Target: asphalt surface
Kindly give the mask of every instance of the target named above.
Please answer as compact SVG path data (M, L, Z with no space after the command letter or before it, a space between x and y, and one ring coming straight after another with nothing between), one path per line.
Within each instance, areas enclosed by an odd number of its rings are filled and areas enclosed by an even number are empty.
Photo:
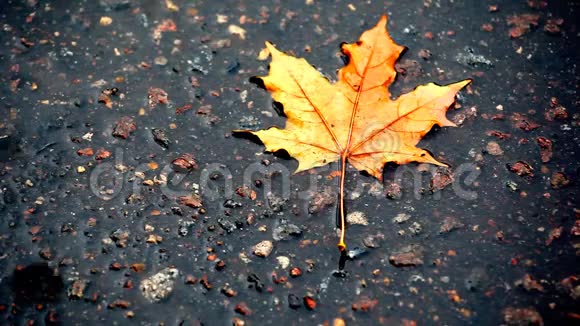
M580 228L578 204L578 72L579 4L574 1L375 1L136 1L120 0L74 1L3 1L0 7L0 73L0 325L64 324L221 325L371 325L464 325L561 325L578 323ZM341 257L336 248L336 164L291 176L298 163L282 153L265 153L259 141L232 136L232 130L283 126L285 119L266 91L249 81L252 76L267 75L268 60L258 60L265 41L307 60L332 81L343 62L339 49L340 42L354 42L363 31L374 26L382 14L388 14L388 29L395 41L408 48L397 65L398 77L391 90L395 97L431 80L443 85L470 77L474 80L448 115L459 127L432 130L420 144L452 168L435 170L422 165L386 166L383 183L349 168L347 210L365 215L348 229L349 257ZM257 257L255 245L265 240L266 257Z

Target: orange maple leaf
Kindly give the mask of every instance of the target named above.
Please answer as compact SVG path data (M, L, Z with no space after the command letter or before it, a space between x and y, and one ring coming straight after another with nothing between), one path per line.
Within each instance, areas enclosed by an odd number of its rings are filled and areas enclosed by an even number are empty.
M447 110L454 101L456 93L472 81L466 80L444 86L428 83L391 101L388 87L396 78L394 65L405 47L396 44L387 33L386 27L387 17L383 15L377 25L362 34L358 42L343 45L341 50L349 59L348 64L338 71L338 82L331 83L305 60L286 55L267 42L266 46L272 57L268 76L260 77L265 88L270 91L274 100L283 104L287 122L284 130L275 127L258 131L247 131L259 137L268 151L273 152L284 149L299 162L297 172L325 165L336 161L340 161L340 199L341 237L338 245L341 252L347 248L344 241L345 231L344 184L346 163L381 180L384 163L391 162L402 164L413 162L423 162L446 166L436 160L425 150L415 147L421 139L434 125L445 126L456 126L444 116Z

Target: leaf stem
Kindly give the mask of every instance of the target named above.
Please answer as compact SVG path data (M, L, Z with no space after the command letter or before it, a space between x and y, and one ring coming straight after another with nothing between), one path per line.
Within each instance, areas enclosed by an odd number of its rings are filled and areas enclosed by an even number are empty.
M338 249L342 252L346 251L345 235L346 229L345 194L345 186L346 164L346 155L341 155L340 168L341 172L340 177L339 198L340 216L340 227L341 233L338 245Z

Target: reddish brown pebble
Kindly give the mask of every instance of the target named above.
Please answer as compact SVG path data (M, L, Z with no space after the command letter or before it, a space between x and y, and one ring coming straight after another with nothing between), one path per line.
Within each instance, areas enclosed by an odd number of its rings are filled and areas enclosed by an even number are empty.
M209 283L207 276L208 275L204 275L200 280L200 283L208 290L209 290L214 287Z
M235 190L236 194L240 196L241 197L250 198L251 200L255 200L257 197L257 193L249 187L247 186L241 186L243 187L239 187Z
M493 25L489 23L484 23L486 24L482 24L481 29L482 30L486 32L492 32L494 29Z
M110 270L118 271L124 268L125 266L117 262L115 262L111 264L109 268L110 268Z
M175 112L175 113L179 115L184 113L194 107L193 106L192 104L187 104L183 106L176 109Z
M549 107L545 113L545 116L546 120L550 121L557 120L564 120L568 119L569 115L566 108L560 105L556 97L552 97L550 101Z
M366 312L370 310L376 306L379 302L377 299L371 299L367 297L362 297L357 300L357 302L353 303L351 307L353 311L361 311Z
M252 312L247 306L244 302L240 303L235 306L235 312L240 314L244 316L250 315Z
M187 275L185 279L185 283L188 284L193 284L197 283L197 278L196 278L192 275Z
M534 175L533 172L533 168L527 163L523 161L518 161L512 164L507 164L508 169L512 172L516 173L519 176L527 177L531 177Z
M554 189L558 189L566 186L570 184L570 181L568 177L562 172L557 172L553 173L551 178L550 181L551 187Z
M189 196L182 196L178 198L178 202L180 205L184 205L193 208L198 208L202 207L202 199L198 194L193 194Z
M168 102L168 94L163 89L159 88L150 88L148 93L149 105L152 109L153 108L158 104L167 104Z
M199 167L198 166L194 158L193 154L187 153L181 155L172 161L172 166L175 171L182 172L186 172L193 169L197 169Z
M132 132L136 130L136 125L133 119L129 117L125 116L124 116L117 121L114 127L113 133L112 134L113 136L118 138L127 139Z
M227 297L235 297L237 294L237 292L231 288L229 287L225 287L221 289L221 292Z
M505 140L510 138L511 136L510 134L504 133L500 131L495 130L491 130L486 132L487 135L495 137L500 140Z
M274 272L272 275L272 281L276 284L285 284L287 281L287 277L285 276L280 276L278 277Z
M544 324L543 319L536 309L532 307L526 308L519 308L509 307L503 310L504 321L509 325L527 325L534 326L532 325L543 326Z
M145 268L145 264L141 263L135 263L131 265L131 269L135 272L142 272Z
M92 156L94 153L92 148L88 147L89 148L80 149L77 151L77 155L82 156Z
M127 309L130 305L129 301L117 299L119 300L116 300L112 303L108 305L108 308L112 309L115 308Z
M516 113L512 114L511 119L514 123L515 127L525 131L530 131L536 129L540 127L540 125L532 121L524 114L519 113Z
M217 255L215 254L211 254L207 256L207 260L210 261L215 261L217 259Z
M510 26L514 26L509 31L509 36L512 38L518 38L530 31L532 26L538 26L538 21L541 15L537 14L523 14L519 15L514 15L507 18L507 24Z
M222 260L221 260L217 262L215 266L216 270L220 271L224 269L226 266L225 262Z
M298 267L294 267L292 268L291 268L290 272L290 276L294 277L294 278L298 277L302 275L302 272L300 268Z
M540 148L540 154L541 160L544 164L545 163L549 162L552 157L553 154L552 149L552 142L550 139L543 137L537 137L536 139L537 143Z
M423 265L424 248L419 245L409 245L404 247L400 251L393 254L389 257L389 262L393 265L397 267L414 266Z
M305 296L303 299L304 304L307 309L309 310L313 310L315 309L317 305L316 300L309 296Z
M97 160L103 160L111 156L112 154L111 152L101 148L102 149L97 150L97 152L95 158Z

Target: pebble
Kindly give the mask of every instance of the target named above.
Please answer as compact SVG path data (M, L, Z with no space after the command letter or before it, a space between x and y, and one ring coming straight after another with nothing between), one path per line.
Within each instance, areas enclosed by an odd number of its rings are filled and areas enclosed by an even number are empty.
M125 116L121 118L115 123L115 125L112 134L115 137L123 139L127 139L131 133L135 131L136 129L136 125L134 121L131 117Z
M159 56L155 58L154 61L155 64L160 66L164 66L168 63L168 59L166 57L162 56Z
M112 24L113 20L111 17L106 16L102 16L99 21L99 24L102 26L108 26Z
M488 59L482 55L476 54L474 50L469 47L465 47L464 52L456 55L455 59L458 63L469 66L478 67L492 67L493 63Z
M454 217L450 216L446 217L445 218L441 226L440 225L439 233L448 233L452 231L453 230L458 229L464 227L464 225L461 221Z
M282 269L286 269L290 264L290 260L288 257L284 256L279 256L277 257L276 257L278 264Z
M362 241L364 245L368 248L376 248L380 247L380 241L384 239L384 234L379 233L375 235L367 235Z
M164 130L159 128L153 128L151 131L155 142L162 147L167 149L171 143Z
M353 225L355 224L367 226L369 223L366 216L367 215L360 211L356 211L348 214L346 218L347 223Z
M267 198L269 206L275 214L276 213L281 212L285 207L287 200L287 199L281 197L273 194L274 193L268 193Z
M335 318L333 321L333 326L345 326L346 324L344 320L345 319L339 318Z
M310 296L306 296L303 298L304 304L308 310L313 310L316 308L317 304L316 300Z
M490 141L486 146L486 151L491 155L495 156L499 156L503 154L504 153L500 146L497 142L493 141Z
M407 221L411 218L411 215L404 213L400 213L392 219L393 222L399 224L403 223Z
M244 40L246 37L246 30L240 27L241 26L233 25L234 24L230 25L229 24L228 31L230 34L239 36L240 39Z
M551 187L554 189L558 189L567 186L572 182L570 180L564 173L560 172L554 172L551 177L550 182Z
M152 303L156 303L161 301L169 296L173 290L175 284L175 280L179 274L179 270L175 268L166 268L150 277L143 280L140 285L140 289L143 296Z
M272 241L266 240L260 242L253 247L253 251L254 255L261 257L268 257L271 253L273 249L273 245Z
M423 247L419 245L413 244L414 245L409 245L402 248L396 252L392 254L389 258L389 262L393 265L397 267L410 266L417 266L423 264L424 251Z
M71 285L68 290L68 295L69 299L82 299L84 296L84 292L88 284L88 281L80 279L76 279Z
M411 226L408 228L411 233L417 235L421 233L422 231L422 226L421 224L417 222L413 222Z
M301 307L302 303L301 304L301 299L297 296L291 293L288 296L288 301L289 307L293 309L297 309Z
M197 163L192 153L184 153L172 161L172 166L175 171L180 172L185 172L189 171L193 169L197 169L198 167Z
M274 241L288 240L294 237L298 237L302 234L302 230L297 226L293 224L287 223L287 220L282 220L280 224L273 229L272 233Z

